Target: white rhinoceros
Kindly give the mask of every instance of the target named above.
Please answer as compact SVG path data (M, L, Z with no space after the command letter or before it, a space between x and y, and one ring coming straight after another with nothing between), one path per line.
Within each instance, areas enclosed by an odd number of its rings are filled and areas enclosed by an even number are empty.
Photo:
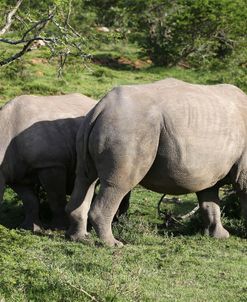
M53 227L61 227L66 222L66 217L64 209L66 202L66 194L71 193L74 184L76 160L76 134L83 119L86 114L96 103L93 99L80 94L71 94L59 96L32 96L24 95L16 98L10 101L3 106L0 111L0 130L1 134L0 153L0 201L2 201L5 185L9 185L19 196L23 201L25 212L25 220L22 225L23 228L30 229L36 231L40 229L41 225L39 218L39 199L33 187L37 184L41 184L47 193L47 198L53 214Z
M238 190L242 205L243 214L247 217L247 96L241 90L234 86L225 84L208 86L191 84L178 80L169 78L152 84L120 86L109 92L88 114L83 122L83 127L79 130L77 138L77 175L73 192L66 211L70 214L71 224L68 234L72 239L77 240L83 239L86 234L87 212L89 208L89 217L100 238L109 246L122 244L113 237L111 226L112 219L124 195L139 183L143 186L156 192L178 195L196 191L204 221L205 233L218 238L224 238L229 236L228 231L224 229L221 222L218 192L219 187L228 182L233 184ZM100 192L94 203L90 206L90 186L98 176L101 183Z

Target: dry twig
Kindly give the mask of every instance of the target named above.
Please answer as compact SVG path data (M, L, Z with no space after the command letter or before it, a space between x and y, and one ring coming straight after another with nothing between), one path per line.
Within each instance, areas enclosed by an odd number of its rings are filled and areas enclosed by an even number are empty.
M165 193L160 199L158 203L157 210L158 208L158 215L163 218L165 218L165 219L167 226L172 222L170 221L174 221L180 224L182 224L181 221L189 218L195 214L199 209L199 205L198 205L191 210L190 212L184 215L180 215L176 217L171 213L166 211L161 211L161 204L164 203L169 203L167 202L179 204L181 203L181 200L177 198L165 198Z

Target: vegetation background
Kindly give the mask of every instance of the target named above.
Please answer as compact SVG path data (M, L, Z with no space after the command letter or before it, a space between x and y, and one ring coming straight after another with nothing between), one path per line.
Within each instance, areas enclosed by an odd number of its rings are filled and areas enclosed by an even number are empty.
M173 0L141 0L137 1L121 0L95 0L33 1L23 0L14 18L10 30L0 37L0 100L1 104L20 94L31 94L46 95L79 92L98 100L115 85L152 82L169 76L195 83L211 84L218 83L233 83L247 92L247 6L245 0ZM11 190L6 190L4 201L0 206L0 301L189 301L247 301L247 250L246 231L240 219L236 197L223 198L222 210L224 223L233 235L229 240L216 240L200 236L200 218L196 215L193 219L166 227L164 219L157 216L157 204L161 196L137 186L132 194L129 212L114 228L115 235L126 242L124 249L111 249L99 246L95 233L87 243L76 243L65 241L63 233L46 231L41 237L17 228L23 217L21 202ZM17 59L6 65L6 60L22 50L28 41L36 36L49 41L44 47L25 52ZM182 197L182 205L166 205L166 211L178 214L185 213L196 205L195 196L191 194ZM5 17L17 2L13 0L2 0L0 4L0 30L6 24ZM43 26L33 26L51 14L52 18ZM22 39L21 43L8 43Z

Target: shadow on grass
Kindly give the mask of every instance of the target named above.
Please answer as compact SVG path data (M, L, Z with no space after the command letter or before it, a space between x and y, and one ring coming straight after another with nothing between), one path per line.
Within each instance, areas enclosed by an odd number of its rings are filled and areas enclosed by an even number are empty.
M19 198L15 197L10 201L3 201L0 206L0 224L10 229L18 228L24 219L24 213L23 209L22 204L18 199Z
M153 215L141 211L141 209L119 218L119 222L113 224L117 237L125 243L137 244L142 241L143 235L151 237L156 235L172 237L185 236L193 236L202 233L202 223L200 213L196 212L190 219L184 220L171 220L168 225L166 219L152 217ZM24 212L21 201L17 197L12 195L11 198L7 198L0 206L0 224L10 229L18 228L24 219ZM226 203L224 203L225 207L223 211L223 215L222 222L225 227L230 233L232 235L242 238L247 238L247 230L242 220L234 217L233 212L229 210L227 211ZM191 199L177 205L171 210L174 217L187 213L195 206L195 202ZM41 199L40 215L44 225L48 225L51 219L51 212L47 203L44 201L46 196L42 196ZM64 231L52 231L48 229L38 236L55 237L64 237ZM169 206L172 205L163 204L170 210ZM149 245L148 241L144 243ZM89 240L91 245L93 243Z
M176 236L185 235L192 236L199 233L202 233L202 229L201 224L199 212L198 209L190 218L183 219L180 217L189 214L192 215L191 211L193 211L197 205L194 197L189 195L185 200L179 198L169 197L161 198L158 204L158 211L160 220L164 223L157 224L158 234L161 235L172 236Z
M158 233L160 235L164 235L176 237L181 235L186 236L193 236L197 234L203 234L202 220L199 213L198 213L188 220L187 221L179 222L174 222L172 225L168 226L165 223L157 225ZM222 223L225 228L229 231L230 235L233 235L242 238L247 238L247 229L244 223L241 219L224 217L222 219Z
M25 217L23 205L21 201L19 199L17 195L13 194L10 198L5 199L0 205L0 224L9 229L15 229L20 228L20 226L24 220ZM50 223L52 218L52 214L50 209L48 203L42 200L40 204L40 219L44 225L46 230L46 226L49 226Z
M203 234L203 230L202 219L200 214L200 210L195 213L189 219L183 220L177 218L179 215L190 212L196 204L192 199L181 203L171 208L165 202L164 207L165 211L163 212L164 216L159 218L163 219L164 223L158 224L157 226L159 234L165 234L169 236L173 236L186 235L191 236L199 233ZM236 195L231 192L230 194L226 194L222 197L221 202L221 209L222 223L224 227L228 230L231 235L237 236L241 238L247 238L247 227L241 219L240 210L240 203Z
M167 226L166 222L159 224L157 224L158 234L161 235L165 235L169 237L175 237L183 235L184 236L193 236L199 233L201 234L202 232L202 228L200 218L198 214L197 214L193 216L193 217L186 221L179 220L171 222L171 224Z

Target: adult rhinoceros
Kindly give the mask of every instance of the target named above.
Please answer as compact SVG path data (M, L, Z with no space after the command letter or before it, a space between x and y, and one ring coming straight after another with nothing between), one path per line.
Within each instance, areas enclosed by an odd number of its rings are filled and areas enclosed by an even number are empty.
M110 92L92 109L83 122L83 126L78 134L78 151L77 176L71 200L67 207L71 220L71 224L68 234L72 239L80 240L85 236L86 220L90 202L88 191L94 180L99 177L101 184L99 195L91 207L89 217L99 236L109 246L122 244L113 237L111 227L112 219L123 196L139 183L147 188L160 193L181 194L196 192L204 221L205 233L218 238L224 238L229 236L228 231L224 229L221 223L218 192L219 187L227 182L234 184L238 190L242 205L243 214L247 215L247 96L237 87L230 85L196 85L170 78L150 84L117 87Z
M39 201L36 193L34 189L35 184L40 183L46 191L49 204L53 213L53 226L60 227L66 220L64 208L66 203L66 194L71 193L74 184L76 160L76 148L75 144L77 132L84 116L97 103L92 99L80 94L72 94L60 96L30 96L24 95L16 98L4 105L0 111L0 131L1 135L0 152L0 201L2 200L4 189L6 184L10 186L19 196L23 200L26 218L21 227L37 231L41 226L39 219Z

